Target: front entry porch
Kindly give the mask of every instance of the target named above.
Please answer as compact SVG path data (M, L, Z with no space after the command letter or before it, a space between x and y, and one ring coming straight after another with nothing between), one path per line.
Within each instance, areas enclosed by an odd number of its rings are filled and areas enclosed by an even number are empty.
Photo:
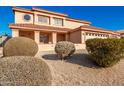
M39 51L53 51L55 47L55 44L60 41L63 41L68 40L69 37L68 36L66 33L60 33L54 32L50 32L36 31L23 30L13 29L12 31L12 35L13 37L17 37L21 36L30 38L36 41L39 47ZM85 49L85 44L75 44L75 46L77 50L80 49Z
M42 31L35 31L25 30L21 30L13 29L12 32L12 36L15 37L21 37L19 36L30 38L36 41L37 44L55 44L60 41L66 41L67 40L67 36L66 33L60 33L54 32L50 31L52 32Z

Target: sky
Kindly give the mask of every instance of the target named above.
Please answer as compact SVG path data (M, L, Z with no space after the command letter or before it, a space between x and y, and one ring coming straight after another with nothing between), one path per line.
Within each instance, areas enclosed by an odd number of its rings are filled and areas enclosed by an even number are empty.
M116 31L116 30L120 30L124 29L124 7L122 6L34 6L42 9L51 10L49 11L64 13L69 15L69 17L78 19L85 20L92 22L92 26L100 27L106 29ZM8 26L8 24L13 23L14 23L14 14L12 10L12 7L10 6L0 6L0 35L1 35L6 32L9 35L11 35L11 31ZM17 6L21 8L31 9L33 7L29 6Z

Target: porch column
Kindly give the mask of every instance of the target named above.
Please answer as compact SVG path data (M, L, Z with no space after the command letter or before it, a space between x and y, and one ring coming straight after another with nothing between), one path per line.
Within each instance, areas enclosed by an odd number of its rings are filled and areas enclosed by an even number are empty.
M84 31L81 31L81 43L85 43L86 39L86 35Z
M57 33L56 32L52 32L52 42L54 45L57 41Z
M34 31L34 39L37 44L41 43L40 42L40 31Z
M67 34L65 34L65 40L68 41L69 35Z
M19 29L12 29L12 37L19 37Z

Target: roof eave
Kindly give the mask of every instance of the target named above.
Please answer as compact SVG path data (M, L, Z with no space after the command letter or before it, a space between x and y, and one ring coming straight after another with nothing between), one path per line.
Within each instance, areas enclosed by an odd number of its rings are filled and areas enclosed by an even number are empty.
M30 10L21 8L13 7L12 8L13 11L17 11L27 13L33 14L34 12Z
M56 15L65 17L69 16L67 14L59 13L46 10L33 7L32 8L33 11L37 11L46 13Z
M54 32L63 33L67 33L68 31L55 30L51 29L53 30L45 29L43 29L39 28L41 29L36 28L24 27L20 27L9 24L9 28L14 29L20 29L31 30L35 31L33 30L40 31L45 31Z

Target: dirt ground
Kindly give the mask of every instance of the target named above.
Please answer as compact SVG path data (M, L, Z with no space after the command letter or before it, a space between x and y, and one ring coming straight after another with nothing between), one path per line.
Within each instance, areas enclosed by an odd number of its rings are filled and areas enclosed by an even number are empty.
M119 63L112 67L106 68L102 68L100 67L91 60L88 55L86 51L85 50L81 50L79 51L78 51L72 56L66 60L62 62L63 61L59 60L54 52L40 52L38 53L38 57L42 57L52 68L54 73L53 76L53 85L86 85L124 85L124 59L122 59Z

